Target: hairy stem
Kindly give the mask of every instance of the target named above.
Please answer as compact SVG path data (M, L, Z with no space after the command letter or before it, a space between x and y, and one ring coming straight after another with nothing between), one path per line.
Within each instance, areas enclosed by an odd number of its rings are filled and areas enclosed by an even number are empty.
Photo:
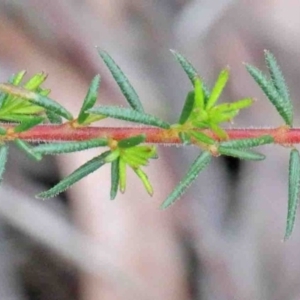
M38 142L42 141L46 142L55 141L80 141L98 138L110 138L115 140L119 140L133 136L145 134L147 143L164 144L180 144L181 142L175 129L165 129L149 127L82 127L74 128L68 123L61 125L39 125L25 132L17 133L13 133L13 125L1 124L2 127L8 129L8 134L2 137L3 140L13 140L17 138L28 141L34 142ZM300 128L290 128L286 126L275 128L238 128L226 130L230 140L231 139L252 138L259 137L263 135L268 135L272 136L277 144L288 145L300 143ZM215 135L210 130L204 130L205 133L217 139Z

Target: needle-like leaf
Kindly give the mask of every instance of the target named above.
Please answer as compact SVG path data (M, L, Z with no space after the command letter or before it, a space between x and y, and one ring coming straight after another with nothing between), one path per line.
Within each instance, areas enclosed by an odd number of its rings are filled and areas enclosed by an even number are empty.
M225 147L220 146L218 149L218 151L220 154L233 157L246 160L252 160L256 161L263 160L265 159L265 155L252 151L242 149L244 150L242 150Z
M173 54L175 58L179 63L189 78L192 84L193 85L194 85L195 79L196 77L200 77L196 70L193 66L183 55L178 52L174 50L170 50L172 54ZM210 92L208 88L204 83L202 79L202 86L203 92L205 96L205 99L208 99L210 95Z
M132 108L137 111L143 113L144 111L143 107L140 101L139 97L136 92L132 85L130 83L128 79L119 67L108 53L99 49L98 50L99 54L110 71L120 88L123 94Z
M118 147L123 148L130 148L138 145L139 144L144 142L146 137L147 136L143 134L141 135L135 136L121 140L118 143Z
M41 155L52 155L68 153L80 151L85 150L92 148L102 147L108 145L107 139L90 139L92 140L74 142L52 143L47 143L39 145L34 148L33 149L34 153Z
M208 110L212 108L215 104L219 98L229 78L229 69L225 69L221 71L215 84L213 88L209 98L206 104L206 109Z
M300 174L300 158L298 150L294 149L290 151L289 170L289 190L288 209L286 227L284 240L288 239L292 233L294 227L297 209L299 201L299 196Z
M39 154L34 152L34 148L28 143L24 141L19 139L15 139L14 141L18 148L20 149L27 154L28 157L37 161L40 161L42 158L43 157Z
M192 91L188 93L182 110L178 123L180 124L184 124L187 121L191 114L194 106L195 100L195 95L194 91Z
M265 58L271 77L274 86L279 94L283 99L283 100L287 103L285 104L290 106L289 110L293 111L293 108L289 93L289 90L287 86L283 75L274 55L269 51L265 50Z
M0 147L0 185L3 179L3 175L5 170L8 154L8 146L4 144L3 143Z
M181 197L182 195L186 190L198 176L201 171L210 163L211 158L211 154L208 152L204 152L199 155L191 166L190 168L178 185L177 185L173 191L162 204L160 208L164 209L168 207Z
M270 144L274 142L274 138L273 137L268 135L266 135L256 138L239 139L235 140L226 141L221 143L221 145L224 149L224 147L236 149L246 149L263 145L268 144Z
M38 198L45 199L53 197L59 194L67 189L80 180L98 169L105 164L105 158L110 152L111 151L106 151L100 155L90 160L76 170L68 176L62 180L56 185L47 191L41 193L36 196Z
M267 97L275 107L278 112L281 116L287 125L292 126L293 120L293 110L290 102L286 102L278 92L274 85L273 84L260 70L253 66L248 64L246 64L246 69L256 82L261 88Z
M112 118L119 119L127 121L140 123L143 124L150 125L167 129L170 128L170 124L152 115L147 114L139 112L135 110L128 108L119 107L115 106L99 106L88 110L89 113L104 115Z
M119 158L115 160L111 163L111 186L110 195L110 199L113 200L116 198L118 190L119 184Z
M100 83L100 76L98 75L96 75L93 79L91 83L88 91L81 108L78 118L78 123L81 124L88 118L89 114L90 113L86 113L86 111L94 106L97 99L98 91Z

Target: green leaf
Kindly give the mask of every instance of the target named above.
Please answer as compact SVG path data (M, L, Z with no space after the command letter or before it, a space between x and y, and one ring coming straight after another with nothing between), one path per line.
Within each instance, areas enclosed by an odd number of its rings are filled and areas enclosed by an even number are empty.
M113 200L116 198L118 190L119 184L119 158L115 160L111 163L111 186L110 195L110 199Z
M133 109L141 113L145 112L144 111L143 107L140 101L139 97L136 92L132 85L130 83L128 79L119 67L108 53L104 51L98 49L99 54L110 71L128 102Z
M226 141L221 143L221 146L224 147L236 149L245 149L259 146L267 144L270 144L274 142L274 138L273 137L268 135L266 135L256 138L239 139L235 140Z
M38 198L45 199L49 198L54 197L67 189L80 180L98 169L104 165L106 156L110 153L110 151L106 151L100 155L90 160L76 170L68 176L62 180L56 185L47 191L41 193L36 196Z
M290 97L288 88L281 70L273 54L269 51L265 50L265 58L271 77L274 86L279 94L283 99L290 107L290 111L293 111L293 106Z
M41 155L52 155L68 153L85 150L92 148L102 147L103 146L107 146L108 144L107 139L90 139L92 140L74 142L52 143L47 144L47 143L39 145L34 148L34 153Z
M42 158L43 157L39 154L34 152L34 148L31 145L24 141L19 139L15 139L14 141L15 143L18 147L20 149L27 154L28 157L37 161L40 161Z
M118 143L118 147L123 148L128 148L133 147L139 144L144 142L146 138L146 135L142 134L141 135L135 136L121 140Z
M27 71L23 70L21 71L16 74L14 74L9 82L10 83L14 85L19 85L23 79L26 73L26 72Z
M170 124L169 124L162 120L152 115L141 113L132 109L128 108L119 107L113 106L99 106L88 110L88 112L96 114L104 115L112 118L119 119L127 121L140 123L143 124L150 125L158 127L167 129L170 128Z
M202 87L202 83L200 79L201 78L195 78L194 85L195 98L195 102L194 107L202 110L203 108L204 110L204 97Z
M287 125L292 126L293 120L293 111L291 106L290 103L285 101L280 95L276 89L272 82L270 82L266 76L258 69L255 67L248 64L246 64L246 69L256 82L261 88L267 97L275 107L278 112L281 116Z
M25 83L23 87L27 90L32 91L36 91L37 88L46 80L47 76L48 75L42 72L36 74Z
M139 168L133 168L134 171L141 180L147 192L150 196L153 196L153 188L150 182L149 181L147 174L144 172Z
M182 110L178 123L180 124L184 124L187 121L191 114L192 113L195 101L195 95L194 91L192 91L188 93Z
M239 111L240 110L231 110L233 111L223 112L213 112L210 116L209 121L210 119L210 123L213 123L218 124L224 122L231 122L236 115L238 115Z
M14 128L14 132L21 132L26 131L39 124L43 122L44 121L44 117L28 116L27 115L28 119L29 120L22 122Z
M110 152L110 154L106 156L108 157L105 158L105 160L106 163L110 163L116 160L120 157L120 148L119 150L118 148Z
M8 154L8 146L4 144L3 143L0 147L0 183L1 183L3 179L3 175L5 170Z
M61 117L60 116L56 114L51 111L46 111L46 115L48 119L51 124L62 124L62 122L63 122Z
M179 63L189 78L192 84L193 86L194 84L196 76L197 77L201 78L200 77L196 70L190 62L182 55L178 52L174 50L170 50L172 54L173 54L175 58ZM206 99L208 99L210 95L210 92L208 88L204 83L202 79L202 87L205 98Z
M232 103L227 103L221 104L216 106L211 109L211 112L229 112L233 110L238 110L246 108L252 105L253 103L253 99L249 98L246 98L239 100Z
M215 84L213 88L209 98L206 104L206 109L208 110L212 108L215 104L219 98L229 78L229 69L225 69L221 71Z
M246 160L251 160L258 161L263 160L265 159L265 155L252 151L246 150L242 150L225 147L220 146L218 149L218 151L220 154L233 157Z
M211 155L210 153L205 151L199 155L191 166L188 171L180 182L175 188L172 193L168 196L166 200L162 203L161 208L164 209L168 207L181 197L182 195L186 190L198 176L201 171L205 168L207 167L211 160Z
M228 136L225 130L216 124L212 123L210 123L209 126L216 136L221 139L227 139L228 137Z
M125 152L122 152L121 156L124 162L132 167L137 168L141 166L145 166L148 164L148 160L147 156L137 155L133 152L123 151Z
M35 104L51 111L67 119L67 120L71 120L73 119L72 114L65 109L65 108L55 101L49 98L30 91L23 89L23 88L4 83L3 83L1 84L0 85L0 90L11 95L25 99L26 99Z
M100 83L100 76L98 75L96 75L93 79L90 85L89 89L85 98L78 117L78 123L81 124L87 119L89 115L86 111L87 110L91 108L95 105L97 99L98 91Z
M215 140L205 134L205 133L197 131L190 131L191 136L199 142L210 145L214 145L216 142Z
M288 207L287 220L284 240L287 240L291 235L294 227L297 210L298 205L299 201L299 196L300 174L300 158L298 150L294 149L290 151L289 170L289 194Z
M86 118L82 124L83 125L90 125L92 123L106 118L106 116L101 115L97 115L89 114L87 118Z
M119 160L119 184L120 192L123 193L125 192L126 186L126 163L121 157Z

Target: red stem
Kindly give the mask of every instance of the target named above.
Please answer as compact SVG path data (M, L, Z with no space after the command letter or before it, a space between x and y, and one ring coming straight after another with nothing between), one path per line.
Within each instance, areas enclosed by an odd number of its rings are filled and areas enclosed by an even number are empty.
M141 134L146 134L146 142L150 143L163 144L180 143L177 133L172 129L165 129L149 127L124 127L120 128L104 127L91 127L73 128L68 124L61 125L39 125L25 132L12 134L10 139L18 138L25 140L34 142L35 141L81 141L96 138L110 138L118 140ZM300 143L300 128L295 128L291 129L287 127L283 126L276 128L255 128L233 129L226 130L230 139L252 138L264 135L270 135L275 139L275 143L282 144L293 144ZM206 133L216 138L209 130L205 130ZM0 124L6 128L13 128L13 126Z

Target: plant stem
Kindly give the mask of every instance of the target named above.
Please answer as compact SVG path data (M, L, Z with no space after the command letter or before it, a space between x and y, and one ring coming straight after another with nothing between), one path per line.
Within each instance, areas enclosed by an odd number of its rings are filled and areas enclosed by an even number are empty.
M181 144L177 131L173 129L165 129L149 127L90 127L74 128L68 123L60 125L39 125L25 132L17 133L11 133L14 126L6 124L1 124L2 127L8 129L10 133L2 137L3 140L13 140L17 138L27 141L35 142L68 141L80 141L98 138L110 138L115 140L119 140L133 136L145 134L147 143L164 144ZM286 145L290 145L300 143L300 128L291 128L284 126L276 128L238 128L226 130L230 140L231 139L252 138L267 135L272 136L277 144ZM210 130L204 130L204 132L214 138L218 139Z

